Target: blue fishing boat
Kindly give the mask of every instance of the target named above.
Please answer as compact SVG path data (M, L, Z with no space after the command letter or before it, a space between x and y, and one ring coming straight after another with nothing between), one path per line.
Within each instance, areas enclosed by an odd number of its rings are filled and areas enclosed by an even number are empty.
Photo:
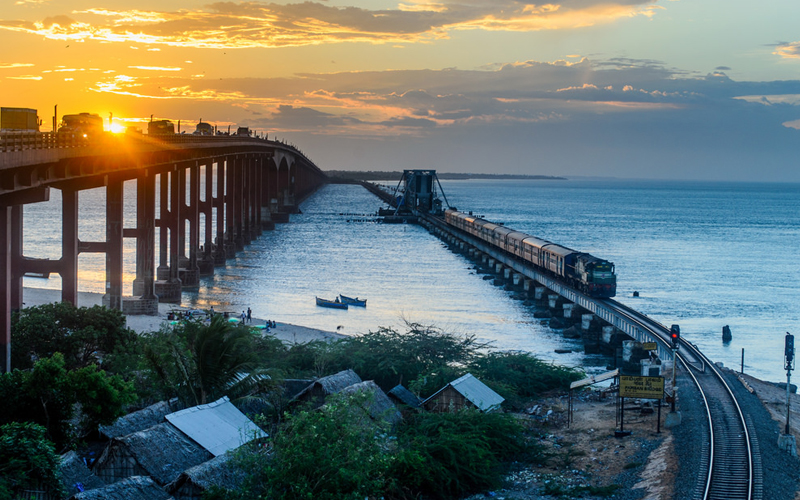
M329 300L318 297L314 297L316 298L316 305L324 307L340 309L348 309L348 304L340 302L338 298L335 300Z
M339 294L339 298L342 303L355 306L366 307L367 299L359 299L358 297L354 298L346 296Z

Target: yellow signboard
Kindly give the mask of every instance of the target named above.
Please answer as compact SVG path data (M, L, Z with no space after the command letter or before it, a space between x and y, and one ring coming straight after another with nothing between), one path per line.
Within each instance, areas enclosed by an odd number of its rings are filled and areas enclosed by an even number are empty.
M634 376L620 376L620 380L619 393L620 397L647 399L662 399L664 394L664 377Z
M655 342L643 342L642 345L643 350L648 351L654 351L658 349L657 343Z

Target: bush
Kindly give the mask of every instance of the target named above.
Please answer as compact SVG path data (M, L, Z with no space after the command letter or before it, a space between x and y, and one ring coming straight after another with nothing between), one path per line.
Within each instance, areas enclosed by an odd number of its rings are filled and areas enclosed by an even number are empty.
M384 489L387 478L386 474L391 462L391 455L386 447L385 424L365 417L363 407L368 394L342 394L329 397L327 403L317 411L302 411L287 418L286 422L274 437L272 443L274 455L270 461L250 459L250 463L256 465L257 469L251 479L250 498L259 494L271 499L361 500L369 496L380 496ZM257 491L259 485L266 491Z
M496 487L500 483L505 469L504 464L526 451L523 428L512 416L500 413L485 414L475 410L468 409L450 413L419 413L401 426L398 436L400 450L393 465L392 472L395 489L407 495L420 493L437 498L450 499Z
M45 489L55 497L63 496L64 492L60 482L58 472L60 464L60 458L55 451L54 446L45 436L45 428L34 423L25 422L23 423L11 423L0 426L0 500L13 499L23 489Z
M390 328L381 327L378 331L338 341L333 347L335 358L339 363L331 367L331 373L350 367L365 380L374 380L385 392L402 383L408 384L422 377L446 372L450 373L454 367L463 366L473 359L486 344L481 343L472 335L461 335L445 332L435 327L410 322L406 324L407 331L402 333Z

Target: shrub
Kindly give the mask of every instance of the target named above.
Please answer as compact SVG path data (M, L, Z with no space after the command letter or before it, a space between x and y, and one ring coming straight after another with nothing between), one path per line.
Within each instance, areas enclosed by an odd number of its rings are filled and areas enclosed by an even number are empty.
M266 489L265 496L270 499L361 500L368 496L380 496L385 487L391 457L386 445L385 424L365 417L363 407L368 394L342 394L329 397L327 403L317 411L302 411L287 418L286 422L272 440L274 457L265 464L262 459L254 477L254 484L261 484Z
M556 365L542 361L529 353L521 352L491 352L472 359L468 368L474 375L493 388L513 404L518 402L518 398L527 398L536 397L547 391L556 390L568 390L570 383L584 377L583 373L579 370Z
M406 493L420 493L438 498L455 498L497 486L502 478L505 463L526 451L523 429L512 416L500 413L485 414L475 410L467 409L450 413L421 413L413 417L402 426L398 435L400 449L392 469L395 490Z
M475 357L487 345L478 341L474 335L461 335L442 331L436 327L408 322L406 326L407 330L401 333L391 328L380 327L378 331L338 341L333 347L339 364L331 367L333 372L352 367L364 380L374 380L376 384L386 391L401 383L409 384L421 377L444 372L455 367L462 367Z

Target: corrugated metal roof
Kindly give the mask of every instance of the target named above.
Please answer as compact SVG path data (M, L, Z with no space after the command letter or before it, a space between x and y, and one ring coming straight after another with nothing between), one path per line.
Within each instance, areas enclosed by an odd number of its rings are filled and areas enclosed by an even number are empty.
M492 390L475 377L469 373L448 384L455 389L478 408L483 411L489 411L498 407L505 399Z
M251 440L258 437L266 437L266 434L231 403L226 395L217 401L207 404L189 408L167 415L166 419L213 455L218 456L229 450L234 449Z

